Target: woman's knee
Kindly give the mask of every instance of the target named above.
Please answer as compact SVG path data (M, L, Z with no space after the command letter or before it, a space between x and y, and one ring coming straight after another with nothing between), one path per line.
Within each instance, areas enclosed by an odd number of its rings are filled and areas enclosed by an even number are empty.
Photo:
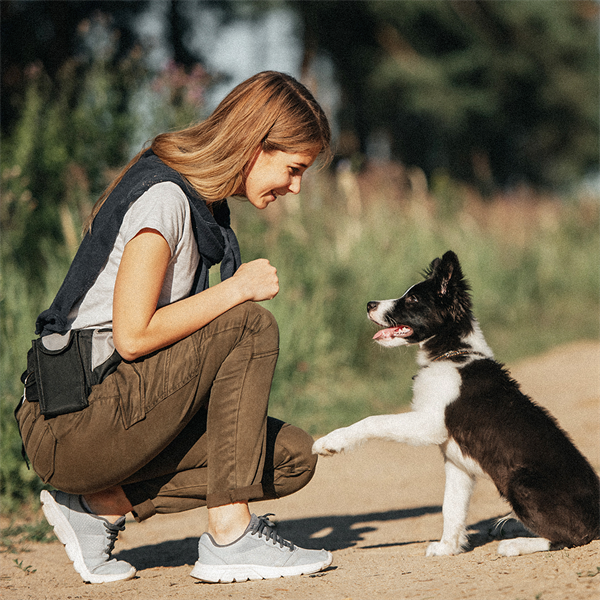
M298 491L308 484L314 475L318 457L312 453L313 438L302 429L269 417L268 431L274 438L270 449L272 453L274 497L282 497Z
M305 430L285 422L280 431L278 438L279 445L282 449L282 453L287 461L291 461L299 466L308 468L314 470L317 460L317 456L311 452L314 441L312 437Z

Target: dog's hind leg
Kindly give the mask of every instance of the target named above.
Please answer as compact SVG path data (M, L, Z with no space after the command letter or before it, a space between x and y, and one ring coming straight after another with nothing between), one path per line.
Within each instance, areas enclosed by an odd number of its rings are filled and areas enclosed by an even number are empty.
M443 506L443 530L442 539L438 542L434 542L429 545L426 552L426 556L442 556L458 554L464 551L467 544L466 523L468 509L476 478L458 467L450 461L446 460L445 467L446 479Z
M516 556L538 552L547 551L551 549L551 543L548 539L536 537L532 538L525 538L520 538L508 539L500 542L498 546L497 553L503 556Z

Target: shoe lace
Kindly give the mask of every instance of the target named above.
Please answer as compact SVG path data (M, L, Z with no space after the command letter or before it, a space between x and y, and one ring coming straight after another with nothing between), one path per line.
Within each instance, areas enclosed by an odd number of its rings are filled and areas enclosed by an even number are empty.
M251 534L257 533L259 537L265 536L267 540L271 540L282 547L288 547L292 552L295 548L294 544L278 535L276 531L276 524L270 521L269 517L274 515L272 512L264 515L257 517L257 521L253 526L251 530Z
M107 521L104 523L107 535L107 540L108 544L106 550L105 550L109 558L110 558L116 542L119 532L125 530L125 525L119 525L111 523Z

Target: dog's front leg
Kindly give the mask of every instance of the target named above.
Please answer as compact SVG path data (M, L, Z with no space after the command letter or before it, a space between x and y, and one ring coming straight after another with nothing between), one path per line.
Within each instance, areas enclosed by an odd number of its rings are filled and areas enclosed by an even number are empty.
M446 479L443 506L443 530L442 539L438 542L434 542L429 545L426 552L426 556L443 556L457 554L463 552L467 544L466 523L468 507L476 479L447 459L445 466Z
M348 427L337 429L315 442L313 446L313 453L326 456L354 449L363 442L372 439L379 439L407 443L413 445L422 445L441 444L446 440L447 434L442 415L434 415L424 412L408 412L399 414L370 416Z

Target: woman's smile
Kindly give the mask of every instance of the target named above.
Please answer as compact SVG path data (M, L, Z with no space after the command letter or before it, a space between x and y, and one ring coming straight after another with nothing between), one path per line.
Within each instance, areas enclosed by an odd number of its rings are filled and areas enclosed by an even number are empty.
M279 196L283 196L289 193L296 194L300 192L302 175L313 164L318 152L289 153L277 150L267 152L261 149L257 154L246 178L244 194L253 205L260 209L264 209L270 203L275 201Z

